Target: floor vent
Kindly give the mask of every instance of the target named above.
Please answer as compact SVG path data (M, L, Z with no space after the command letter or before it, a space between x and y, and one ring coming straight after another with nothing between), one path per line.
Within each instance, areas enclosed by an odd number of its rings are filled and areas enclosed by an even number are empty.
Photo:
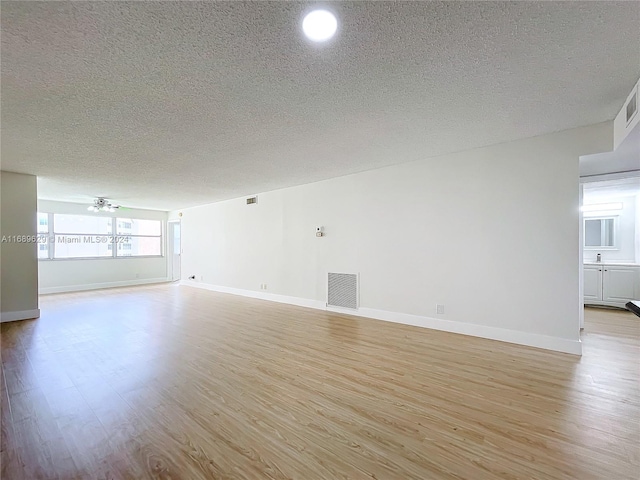
M358 308L358 274L328 273L328 289L327 287L328 296L327 307L336 307L354 309Z

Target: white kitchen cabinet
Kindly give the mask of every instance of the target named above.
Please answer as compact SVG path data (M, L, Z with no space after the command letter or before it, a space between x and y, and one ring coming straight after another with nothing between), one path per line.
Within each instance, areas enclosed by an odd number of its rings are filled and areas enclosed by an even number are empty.
M639 291L640 287L640 268L636 267L618 266L605 265L603 272L603 301L608 302L618 302L625 303L631 300L640 299Z
M592 301L602 301L603 296L602 283L603 278L602 271L602 266L589 266L585 265L584 270L584 299L585 303Z
M640 299L640 266L632 265L598 264L584 264L584 304L615 306L623 308L628 301Z

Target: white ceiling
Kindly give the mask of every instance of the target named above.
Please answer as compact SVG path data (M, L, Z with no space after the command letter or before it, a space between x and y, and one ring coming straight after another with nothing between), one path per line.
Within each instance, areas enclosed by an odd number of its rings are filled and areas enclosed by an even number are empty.
M40 198L86 202L98 194L130 207L173 209L225 199L574 127L613 119L640 74L640 2L584 2L344 2L328 4L340 21L338 36L327 45L315 46L300 37L301 17L314 4L287 2L2 2L2 169L39 175Z
M612 199L640 195L640 176L630 178L596 182L584 184L583 199L583 204L589 204L605 202Z

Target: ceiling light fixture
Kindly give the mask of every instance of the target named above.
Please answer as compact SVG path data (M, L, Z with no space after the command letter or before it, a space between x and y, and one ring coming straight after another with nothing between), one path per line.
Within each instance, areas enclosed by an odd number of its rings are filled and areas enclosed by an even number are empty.
M592 204L588 204L581 207L582 212L592 212L605 211L620 210L624 207L622 202L614 202L612 203Z
M94 205L88 206L88 211L97 212L101 211L105 212L109 212L113 213L119 206L111 204L106 198L99 197L94 200Z
M302 28L306 36L311 40L315 42L323 42L328 40L333 37L337 30L337 21L335 16L330 12L326 10L314 10L307 14L303 19Z

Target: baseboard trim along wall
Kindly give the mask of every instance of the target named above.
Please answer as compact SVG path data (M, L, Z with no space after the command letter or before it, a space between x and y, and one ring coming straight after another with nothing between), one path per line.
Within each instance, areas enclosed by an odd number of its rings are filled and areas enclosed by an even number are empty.
M34 309L32 310L19 311L7 312L2 312L0 316L0 323L39 318L40 316L40 309Z
M197 282L182 280L179 285L188 286L218 292L311 308L343 314L380 320L482 338L577 355L582 355L582 344L580 340L565 339L531 333L442 319L395 312L386 311L363 307L355 311L339 310L327 307L325 302L281 295L214 285Z
M280 303L282 303L311 308L324 310L326 309L325 302L301 298L248 290L234 288L182 280L179 285L189 286L212 291L265 300Z
M172 281L168 278L161 277L163 278L140 279L112 282L78 285L59 286L57 287L39 288L39 294L42 295L47 294L62 293L92 290L110 288L140 285L162 283L166 283Z

